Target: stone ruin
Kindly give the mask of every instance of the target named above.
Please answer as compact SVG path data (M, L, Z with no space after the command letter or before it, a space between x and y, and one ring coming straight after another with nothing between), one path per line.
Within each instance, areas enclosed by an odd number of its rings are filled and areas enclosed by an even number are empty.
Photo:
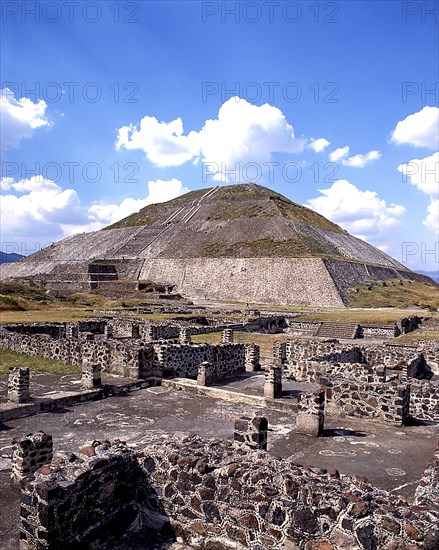
M165 444L153 435L144 449L135 452L120 441L87 444L78 453L54 456L52 438L41 432L14 440L12 479L21 486L21 539L26 548L105 547L125 534L139 531L145 537L174 540L177 534L193 549L225 544L238 549L338 550L347 548L399 550L436 549L439 543L439 510L437 501L439 449L421 479L412 506L358 478L294 464L291 460L275 458L266 453L269 430L266 416L238 417L234 425L234 443L193 437L182 439L172 435ZM165 378L192 379L197 386L209 387L228 377L262 371L264 378L263 397L267 406L288 401L282 386L290 380L320 385L318 389L299 392L295 414L295 433L313 437L323 436L325 414L375 418L399 427L414 420L439 422L439 385L430 366L439 360L438 345L425 343L418 346L348 346L335 341L299 340L275 341L271 363L261 365L259 345L234 343L233 329L223 329L220 345L191 343L192 327L162 328L125 322L120 325L98 320L77 323L0 326L1 347L30 354L54 358L82 366L81 386L85 391L104 388L101 376L111 374L158 384ZM9 372L8 399L18 405L30 401L29 370L18 367Z
M266 429L266 418L239 418L235 424L235 443L192 436L181 439L173 437L166 443L152 435L147 445L135 453L122 442L94 441L77 452L61 455L24 482L21 497L21 541L28 548L66 548L113 547L125 532L144 546L151 539L174 542L178 534L189 548L282 549L336 549L437 550L439 539L439 518L438 487L439 447L427 466L416 490L414 503L410 505L400 498L373 486L363 479L317 468L302 467L287 459L276 459L264 451ZM251 448L242 443L247 440Z

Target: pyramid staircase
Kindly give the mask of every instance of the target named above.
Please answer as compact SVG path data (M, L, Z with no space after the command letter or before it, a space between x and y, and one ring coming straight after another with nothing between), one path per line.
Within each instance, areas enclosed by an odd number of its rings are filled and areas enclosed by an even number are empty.
M328 321L324 321L320 326L315 336L322 338L349 339L353 339L357 337L359 329L359 325L355 323L333 322Z

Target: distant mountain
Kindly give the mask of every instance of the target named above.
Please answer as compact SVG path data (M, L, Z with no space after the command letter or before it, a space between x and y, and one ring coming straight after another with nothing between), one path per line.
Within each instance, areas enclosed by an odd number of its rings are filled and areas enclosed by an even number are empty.
M19 254L13 253L7 253L0 251L0 264L9 263L11 263L19 260L23 258L24 256Z
M426 275L433 279L435 282L439 283L439 270L434 271L416 270L417 273L424 275Z

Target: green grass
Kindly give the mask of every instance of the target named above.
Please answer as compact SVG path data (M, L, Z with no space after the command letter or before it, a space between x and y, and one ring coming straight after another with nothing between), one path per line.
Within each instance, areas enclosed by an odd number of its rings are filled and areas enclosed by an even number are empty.
M0 348L0 374L7 374L10 367L28 367L32 370L38 372L62 376L65 375L73 375L80 374L81 370L78 366L63 363L59 361L33 356L23 354L12 351L6 350Z
M350 291L349 296L349 307L373 308L386 307L393 307L404 308L416 306L422 308L439 309L439 286L435 285L430 285L422 282L405 280L403 281L396 279L386 281L384 287L382 282L372 282L355 285Z
M415 343L419 340L424 340L435 341L439 342L439 331L433 331L425 330L421 328L409 333L396 338L392 340L392 342L399 343Z
M349 322L363 324L379 324L384 325L393 323L400 318L418 315L425 317L432 315L428 312L416 310L394 309L378 310L380 309L361 309L357 310L347 309L326 311L310 314L301 315L297 320L322 321L332 321Z

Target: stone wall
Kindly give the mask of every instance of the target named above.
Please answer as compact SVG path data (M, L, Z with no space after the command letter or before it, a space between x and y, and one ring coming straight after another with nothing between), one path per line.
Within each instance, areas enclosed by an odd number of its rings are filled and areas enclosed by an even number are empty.
M428 420L436 422L439 422L439 381L432 382L424 380L420 381L409 380L411 389L410 406L410 416L416 419L423 420Z
M53 548L89 548L92 543L99 547L100 540L108 543L114 537L119 538L129 527L138 514L137 499L144 488L142 484L142 476L133 452L118 443L111 445L93 444L83 449L84 454L67 456L58 462L57 468L46 468L35 476L35 480L26 484L21 496L21 540L27 542L27 548L34 549ZM148 495L143 492L142 496L148 501Z
M236 300L241 302L286 304L312 306L344 307L344 303L321 258L190 258L186 259L166 258L148 258L141 271L139 278L160 281L166 280L176 285L175 290L182 295L190 297L205 297L222 300Z
M370 366L359 363L334 363L326 361L312 361L302 360L304 361L291 362L287 364L286 369L289 376L294 380L300 382L319 383L324 380L336 378L342 378L349 380L366 383L374 381L374 370Z
M245 344L221 344L217 345L201 344L192 344L168 343L164 344L157 342L153 344L157 358L157 361L165 376L171 376L191 378L196 379L199 365L204 362L208 362L212 364L212 373L215 378L221 378L232 375L245 370L246 357Z
M38 472L22 493L22 513L21 536L33 548L112 547L111 538L119 536L127 529L162 529L168 520L175 532L184 538L185 546L189 548L232 548L236 549L363 550L437 550L439 539L438 525L439 515L437 496L439 462L437 453L426 469L416 492L415 505L411 507L407 502L369 484L367 480L315 468L298 466L288 459L278 459L264 452L236 446L232 443L218 440L207 441L195 436L179 440L174 436L165 439L152 435L146 447L134 454L118 442L112 445L95 443L83 449L81 455L71 455L50 468Z
M141 325L141 337L143 341L149 342L163 339L165 340L179 337L179 333L180 327L175 325L163 324L151 324L147 325Z
M415 347L389 345L379 346L377 345L363 348L366 361L369 365L384 364L387 368L394 369L401 369L403 365L408 365L419 359L420 352Z
M0 327L0 337L1 347L29 355L58 360L65 363L82 366L84 357L88 363L100 365L102 371L132 378L145 377L152 370L153 350L152 345L139 345L116 340L93 339L93 334L87 339L54 339L47 335L37 335L31 336L8 330L4 327Z
M342 379L333 379L326 382L326 395L328 403L336 410L348 416L359 417L375 417L398 426L405 424L408 420L409 415L410 397L410 385L404 386L397 383L357 383Z
M346 363L350 362L354 363L365 362L365 358L362 349L356 346L350 347L345 347L337 341L324 342L313 340L289 340L285 343L286 349L286 358L287 362L291 361L308 360L316 360L342 362Z
M374 339L393 338L399 335L400 333L396 326L391 326L365 325L360 325L359 337L366 339Z

